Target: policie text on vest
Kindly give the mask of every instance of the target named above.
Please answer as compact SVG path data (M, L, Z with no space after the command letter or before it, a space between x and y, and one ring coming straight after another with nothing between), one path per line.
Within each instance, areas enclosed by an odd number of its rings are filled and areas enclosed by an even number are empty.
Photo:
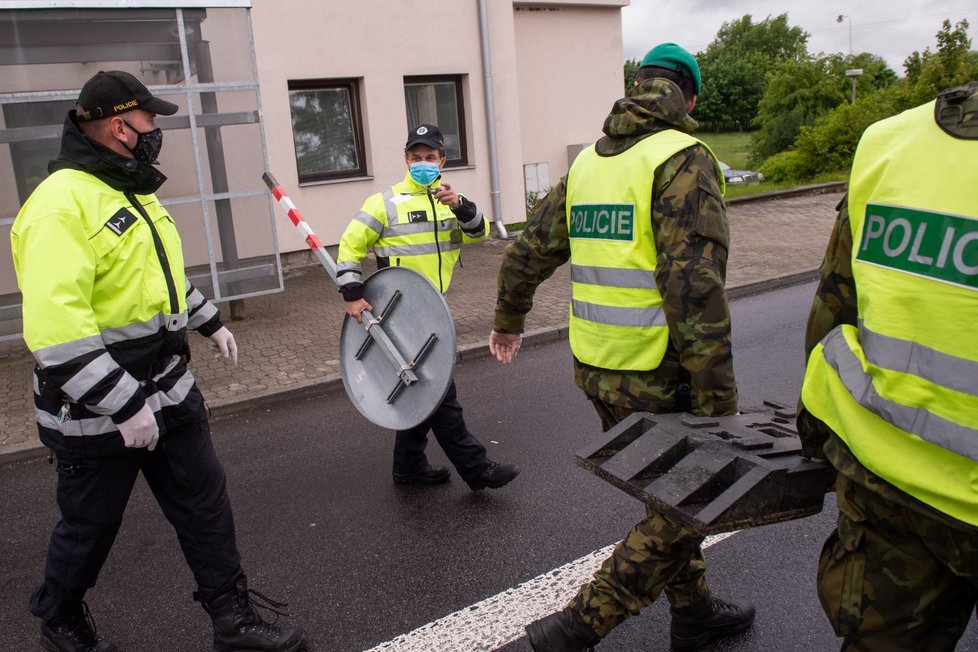
M978 219L901 207L869 203L867 207L861 243L856 258L861 261L963 287L978 288Z
M573 238L583 238L609 240L630 241L634 240L634 206L630 204L573 204L570 213L569 235Z

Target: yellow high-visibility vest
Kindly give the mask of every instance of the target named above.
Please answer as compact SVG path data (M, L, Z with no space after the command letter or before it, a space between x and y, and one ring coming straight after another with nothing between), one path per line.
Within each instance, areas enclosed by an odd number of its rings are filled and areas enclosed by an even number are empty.
M668 328L662 306L662 298L655 281L656 251L651 218L654 171L677 152L702 142L678 130L666 130L645 138L624 152L608 157L598 155L593 145L580 152L568 174L566 209L570 239L572 294L569 323L569 341L575 357L583 363L600 368L619 370L652 370L660 365L668 344Z
M953 138L934 122L934 101L872 125L861 138L852 168L848 204L853 238L852 269L858 297L858 326L843 325L832 330L811 353L801 395L806 408L838 434L866 468L918 500L962 522L978 526L978 339L973 335L978 318L978 170L973 163L978 155L978 142Z
M337 262L338 270L350 281L360 282L362 278L361 261L371 246L379 258L386 259L391 266L404 266L419 272L430 280L442 293L447 292L462 245L484 239L488 234L488 222L480 210L468 223L461 223L449 207L438 202L425 186L418 184L408 173L403 181L368 198L361 209L348 226L341 238Z
M145 342L147 356L154 356L152 348L160 342L146 338L161 331L178 332L188 327L187 288L181 242L172 218L155 195L129 195L113 189L87 172L63 168L50 175L24 204L11 230L11 242L14 265L23 299L23 333L26 344L44 367L46 359L65 360L77 356L89 337L106 343L133 340ZM130 351L133 357L140 357L140 351Z

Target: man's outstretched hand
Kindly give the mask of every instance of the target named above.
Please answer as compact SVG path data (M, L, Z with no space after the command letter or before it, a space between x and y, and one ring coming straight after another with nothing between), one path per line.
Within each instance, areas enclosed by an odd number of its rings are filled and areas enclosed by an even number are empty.
M502 364L509 364L516 356L521 346L522 334L506 334L497 332L493 330L490 335L489 346L491 354Z

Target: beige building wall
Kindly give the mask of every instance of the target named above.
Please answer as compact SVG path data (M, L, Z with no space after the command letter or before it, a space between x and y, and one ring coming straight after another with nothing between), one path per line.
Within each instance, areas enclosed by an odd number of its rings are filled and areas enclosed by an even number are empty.
M374 0L358 3L330 0L255 0L252 15L270 168L324 243L335 244L365 198L400 180L406 171L402 153L407 131L403 76L463 74L469 167L445 170L444 178L474 201L493 220L485 90L477 0ZM623 80L620 9L628 0L584 0L576 2L518 2L487 0L499 181L500 217L506 224L525 220L524 162L548 161L557 178L566 171L566 145L595 140L606 110L619 95ZM360 78L368 178L298 185L287 82L321 78ZM284 217L277 226L281 251L302 251L305 244Z
M621 9L629 0L523 1L486 0L499 188L499 216L493 211L486 92L486 71L483 67L478 0L253 0L251 15L255 52L248 47L246 11L210 9L201 25L203 38L210 44L216 80L250 79L253 55L257 65L269 167L326 245L335 244L365 199L404 177L403 147L407 133L404 76L462 75L468 166L444 171L445 180L476 202L489 218L512 224L526 219L524 165L545 163L552 186L567 170L567 146L595 140L610 103L622 93ZM288 90L289 80L359 78L367 175L360 178L298 185ZM222 131L231 191L259 185L263 163L255 125L225 127ZM3 90L36 91L74 87L105 64L87 70L80 64L70 68L60 65L3 68ZM170 180L159 193L165 199L197 193L189 130L170 130L160 162ZM233 199L238 252L243 256L270 253L266 198ZM208 254L199 204L181 204L170 207L182 230L188 264L204 264ZM306 251L304 242L276 205L273 224L282 253ZM8 242L10 226L0 227L0 293L16 292ZM253 90L220 94L220 111L247 111L256 108ZM16 192L0 193L0 215L11 218L18 211ZM0 174L11 179L9 146L0 145ZM181 94L166 96L186 113L186 98ZM206 192L210 192L208 161L203 161ZM211 230L216 239L214 205L211 201ZM139 64L130 62L113 66L125 69Z
M539 186L554 186L569 169L568 147L592 143L600 136L603 122L614 101L623 95L622 33L620 7L623 3L583 3L589 7L570 7L555 3L517 4L514 10L516 38L516 57L520 63L519 88L521 111L523 163L527 165L546 163L547 179L539 178Z

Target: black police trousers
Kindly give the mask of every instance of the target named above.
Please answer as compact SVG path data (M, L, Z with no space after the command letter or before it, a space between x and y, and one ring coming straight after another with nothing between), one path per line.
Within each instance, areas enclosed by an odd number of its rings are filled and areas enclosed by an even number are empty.
M226 489L226 476L214 450L205 412L201 408L189 421L164 430L154 451L143 448L126 449L122 454L94 457L58 455L57 502L62 516L50 539L43 584L34 590L29 607L31 614L46 620L77 607L88 589L94 586L118 532L126 506L140 470L164 514L176 531L181 548L198 586L195 599L206 602L232 589L235 581L242 574L230 501Z
M464 420L462 407L458 401L456 386L453 379L444 399L432 415L419 425L407 430L396 431L393 459L393 473L408 473L424 469L428 463L425 453L427 442L427 434L430 430L463 480L469 481L480 475L485 469L488 463L486 449L472 433L468 430Z

